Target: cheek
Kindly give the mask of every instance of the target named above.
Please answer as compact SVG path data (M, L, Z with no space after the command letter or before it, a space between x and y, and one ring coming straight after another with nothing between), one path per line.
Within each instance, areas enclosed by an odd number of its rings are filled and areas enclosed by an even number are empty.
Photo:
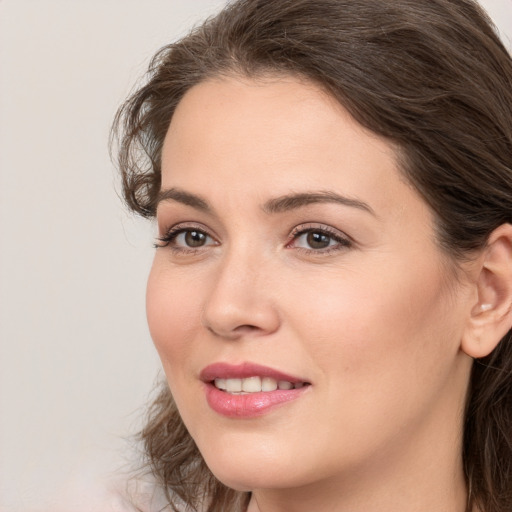
M180 276L175 273L171 276L169 271L158 260L157 254L148 279L146 295L146 311L149 328L152 339L160 357L165 371L169 378L172 373L173 367L181 365L191 352L193 347L193 341L197 328L200 315L200 307L198 301L197 287L192 286L188 283L184 283Z
M369 453L385 445L403 427L409 432L426 418L441 395L450 393L454 362L457 356L456 335L453 328L453 320L447 310L451 301L441 274L434 267L429 275L405 269L399 265L394 268L388 265L385 273L376 268L363 272L344 271L327 279L302 280L302 286L294 285L287 311L295 336L312 363L311 367L318 370L314 376L319 396L324 398L313 415L315 419L327 417L320 427L312 427L322 431L324 438L333 440L333 445L343 449L348 460L356 460L363 453ZM348 446L345 442L346 438L352 440Z
M413 269L402 264L389 265L390 258L381 269L379 265L365 266L365 272L344 271L323 280L302 281L303 288L294 290L292 295L295 299L289 311L297 321L295 329L297 334L327 369L326 373L330 379L346 379L345 386L362 388L365 380L374 388L376 376L393 379L398 382L420 372L427 375L447 354L456 352L456 336L449 310L449 294L443 281L443 275L435 265L420 262Z

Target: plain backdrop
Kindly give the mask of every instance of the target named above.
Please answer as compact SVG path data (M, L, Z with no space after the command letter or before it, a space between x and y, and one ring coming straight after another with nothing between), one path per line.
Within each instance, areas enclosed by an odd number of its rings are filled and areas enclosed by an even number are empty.
M140 425L142 409L160 368L146 326L144 305L145 283L152 256L153 223L136 219L125 212L116 192L116 175L108 155L108 132L116 109L142 75L152 54L160 47L186 33L187 29L225 3L219 0L0 0L0 512L100 512L115 509L107 487L137 458L128 440ZM482 0L483 5L493 17L508 48L512 47L512 0Z

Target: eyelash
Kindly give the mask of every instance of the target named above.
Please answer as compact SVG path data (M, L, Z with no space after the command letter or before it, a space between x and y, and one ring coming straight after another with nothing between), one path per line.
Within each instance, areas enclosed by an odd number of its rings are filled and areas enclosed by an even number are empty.
M327 237L336 243L333 245L320 249L316 249L300 247L295 247L295 250L315 255L325 255L352 247L353 243L349 237L328 226L321 226L313 224L299 225L291 232L291 240L285 247L290 247L299 240L302 235L313 233L318 233Z
M175 252L184 254L195 253L209 246L218 244L215 240L204 228L192 225L187 225L179 224L171 228L163 235L159 237L154 245L155 248L162 248L167 247ZM196 248L175 245L176 238L181 234L187 233L188 232L194 232L199 233L215 241L215 244L210 244Z
M292 230L290 237L290 241L286 244L286 248L293 248L306 254L323 255L349 248L353 245L352 239L327 226L308 224L298 226ZM173 251L180 254L193 254L205 249L207 247L218 244L214 237L209 234L204 228L192 225L178 225L171 228L163 235L159 237L154 245L155 248L163 248L168 247ZM302 236L311 233L317 233L325 236L336 243L334 245L317 249L293 246ZM189 232L194 232L199 233L213 240L215 242L205 245L196 248L176 245L175 242L178 236Z

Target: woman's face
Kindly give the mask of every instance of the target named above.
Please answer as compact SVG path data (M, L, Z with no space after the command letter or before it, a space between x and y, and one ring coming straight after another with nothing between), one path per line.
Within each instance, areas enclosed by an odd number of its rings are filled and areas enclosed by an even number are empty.
M162 187L157 212L159 238L147 292L147 311L150 330L182 418L215 476L236 489L299 487L359 475L377 475L406 460L424 464L441 450L459 450L462 410L471 362L458 347L472 299L468 287L455 278L447 259L436 245L432 215L424 201L400 174L392 145L361 128L339 105L313 85L290 78L257 80L226 78L202 83L189 91L178 106L165 139L162 158Z

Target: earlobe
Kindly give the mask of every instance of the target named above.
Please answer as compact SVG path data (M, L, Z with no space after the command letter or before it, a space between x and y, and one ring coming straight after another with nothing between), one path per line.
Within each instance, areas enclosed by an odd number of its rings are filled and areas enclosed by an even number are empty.
M470 313L470 317L461 342L461 349L472 358L481 358L489 355L512 327L512 224L503 224L491 233L486 246L481 255L476 284L477 290L477 301L473 306Z

